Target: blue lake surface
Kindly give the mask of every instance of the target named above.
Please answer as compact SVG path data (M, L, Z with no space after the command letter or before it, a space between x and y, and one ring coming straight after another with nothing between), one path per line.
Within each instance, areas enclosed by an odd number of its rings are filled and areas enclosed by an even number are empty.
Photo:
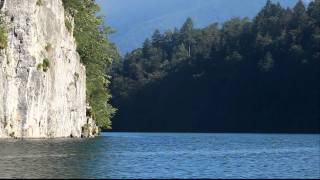
M0 178L320 178L320 135L297 135L275 134L217 134L177 133L103 133L102 136L92 139L25 140L0 140Z

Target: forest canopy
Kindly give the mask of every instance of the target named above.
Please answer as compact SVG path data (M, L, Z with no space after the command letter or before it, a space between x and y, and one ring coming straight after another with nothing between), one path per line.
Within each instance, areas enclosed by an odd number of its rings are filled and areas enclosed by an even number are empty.
M320 0L312 1L307 7L301 0L292 8L285 8L268 0L265 6L253 19L243 18L233 18L222 24L215 23L205 28L194 28L192 19L188 18L181 28L162 32L156 30L151 38L145 40L143 46L127 54L122 60L113 64L111 91L114 97L112 101L114 106L119 109L114 121L114 129L118 130L143 131L231 131L238 132L242 131L290 132L320 132L320 71Z

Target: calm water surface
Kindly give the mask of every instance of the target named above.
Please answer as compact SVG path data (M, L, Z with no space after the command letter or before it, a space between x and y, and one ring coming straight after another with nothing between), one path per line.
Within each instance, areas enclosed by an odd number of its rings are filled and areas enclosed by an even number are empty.
M235 177L242 178L320 178L320 135L285 135L243 134L210 134L130 133L105 133L96 139L82 140L0 140L0 178L127 178L231 178Z

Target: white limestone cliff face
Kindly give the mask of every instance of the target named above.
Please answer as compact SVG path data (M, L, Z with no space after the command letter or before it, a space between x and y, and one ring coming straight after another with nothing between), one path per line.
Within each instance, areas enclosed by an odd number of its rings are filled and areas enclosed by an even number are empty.
M86 109L86 85L85 68L80 62L72 32L68 32L65 26L65 14L62 2L61 0L41 0L41 3L37 3L38 0L5 0L1 11L5 13L8 30L8 47L0 51L0 138L8 138L12 137L21 138L45 138L68 137L81 137L83 127L87 124ZM45 58L50 62L46 72L42 66Z

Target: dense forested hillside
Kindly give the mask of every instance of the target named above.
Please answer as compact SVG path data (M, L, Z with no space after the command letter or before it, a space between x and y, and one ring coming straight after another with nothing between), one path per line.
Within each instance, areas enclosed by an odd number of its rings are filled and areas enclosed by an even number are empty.
M152 37L144 42L143 47L137 49L126 55L122 61L114 64L112 84L113 103L119 110L114 120L114 130L152 131L203 131L254 132L320 132L320 114L320 0L316 0L307 7L300 1L291 9L282 7L269 1L253 20L245 18L233 18L221 25L213 24L205 28L199 29L195 28L190 17L181 28L163 33L155 31Z
M197 28L202 28L213 22L217 22L221 23L232 17L247 17L251 18L255 16L260 9L265 5L266 0L97 0L97 2L102 8L102 13L105 12L107 23L117 30L117 33L111 34L110 39L115 42L123 54L141 46L144 40L153 34L154 29L158 29L162 32L169 29L182 26L182 25L187 17L192 17ZM284 7L292 7L299 0L273 0L273 2L279 2ZM306 3L310 0L304 0Z

